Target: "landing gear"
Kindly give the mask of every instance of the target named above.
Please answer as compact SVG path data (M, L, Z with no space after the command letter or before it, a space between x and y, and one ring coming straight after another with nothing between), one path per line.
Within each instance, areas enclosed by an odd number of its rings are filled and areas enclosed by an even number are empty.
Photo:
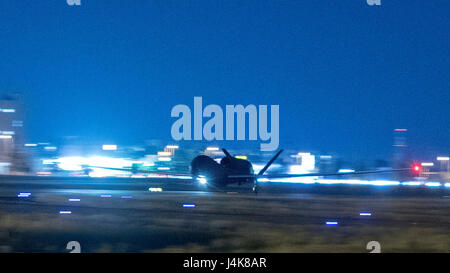
M254 194L257 195L258 193L258 187L257 180L258 179L254 178L254 182L253 189Z

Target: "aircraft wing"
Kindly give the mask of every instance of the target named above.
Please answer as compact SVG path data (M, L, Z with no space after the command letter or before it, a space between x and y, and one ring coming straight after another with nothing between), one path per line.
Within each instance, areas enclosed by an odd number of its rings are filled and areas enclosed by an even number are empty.
M400 169L378 170L357 171L353 172L331 173L316 173L294 174L268 174L240 175L230 175L227 177L232 178L291 178L300 177L323 176L333 176L356 175L366 174L381 173L398 172L403 171L409 171L412 169L408 168L404 168Z

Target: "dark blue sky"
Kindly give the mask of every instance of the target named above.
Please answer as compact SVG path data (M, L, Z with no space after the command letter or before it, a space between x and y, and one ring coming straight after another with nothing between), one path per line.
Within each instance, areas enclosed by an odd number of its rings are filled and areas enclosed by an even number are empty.
M79 135L102 140L132 143L151 138L170 139L170 128L174 120L170 116L171 107L179 103L193 105L193 96L203 96L204 104L280 104L280 147L325 152L334 152L371 158L389 156L393 127L409 128L409 143L414 153L433 154L450 152L450 94L450 46L450 0L422 0L394 1L382 0L382 6L368 6L364 0L293 1L281 0L185 0L169 1L82 0L82 6L69 6L62 0L23 1L1 0L0 8L0 91L20 91L25 95L27 106L27 128L29 139L35 141L53 140L59 136Z

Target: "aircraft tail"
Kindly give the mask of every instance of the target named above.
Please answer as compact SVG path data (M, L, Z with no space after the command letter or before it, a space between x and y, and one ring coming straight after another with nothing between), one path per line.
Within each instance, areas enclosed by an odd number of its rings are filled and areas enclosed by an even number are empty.
M281 149L278 153L274 155L276 156L273 156L271 160L263 167L258 174L258 176L263 175L264 173L271 165L283 151L283 149Z
M233 157L231 155L226 149L222 148L223 153L228 157Z

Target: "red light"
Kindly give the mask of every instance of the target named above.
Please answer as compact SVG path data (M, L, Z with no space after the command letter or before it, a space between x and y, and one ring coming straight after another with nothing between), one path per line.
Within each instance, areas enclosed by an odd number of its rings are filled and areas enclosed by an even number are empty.
M416 174L419 174L421 170L421 166L418 164L413 164L412 167L412 172Z

